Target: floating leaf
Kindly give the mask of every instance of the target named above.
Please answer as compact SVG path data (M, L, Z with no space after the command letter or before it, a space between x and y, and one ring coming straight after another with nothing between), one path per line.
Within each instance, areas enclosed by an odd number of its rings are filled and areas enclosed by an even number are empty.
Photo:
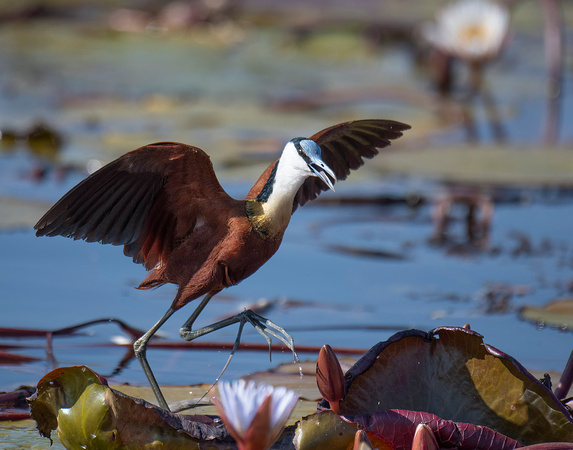
M319 450L323 449L336 450L348 450L353 448L356 433L359 429L357 424L346 420L332 411L323 411L323 412L311 415L304 418L298 423L294 438L295 448L299 450ZM373 435L369 435L372 446L381 450L393 450L394 448L388 443Z
M339 416L332 411L327 410L304 418L299 422L294 439L296 448L300 450L323 449L352 449L357 430L362 429L366 431L371 442L373 448L392 450L411 449L419 424L425 424L427 429L444 447L465 450L487 449L496 450L511 450L521 447L520 443L488 428L476 425L464 423L456 423L441 419L433 414L411 411L389 410L369 415L361 415L352 417L344 416Z
M20 386L17 390L6 393L0 393L0 421L11 421L29 419L30 415L29 408L25 399L35 392L35 388L27 386Z
M482 145L467 145L462 148L436 148L398 152L389 152L382 158L373 160L373 165L383 166L384 171L415 175L453 182L476 183L487 183L501 185L515 184L522 185L536 185L568 183L573 179L573 154L565 148L530 148L492 147L486 148Z
M172 414L143 400L131 398L108 387L106 381L86 367L69 367L54 370L40 380L37 391L30 401L32 418L36 420L38 429L43 436L50 437L51 431L57 429L62 444L68 448L102 448L109 449L120 448L133 449L166 445L171 449L184 449L200 448L200 443L210 442L213 448L225 448L234 447L232 440L221 425L208 416L189 416Z
M539 324L557 327L563 330L573 330L573 299L559 299L550 302L546 305L542 307L529 306L525 306L520 310L519 315L521 318Z
M513 358L484 343L481 335L468 329L449 327L440 327L428 333L417 330L410 330L395 334L387 341L377 344L346 373L346 396L340 403L340 412L346 416L370 415L392 409L428 412L443 419L488 427L524 444L542 443L550 441L573 442L573 418L548 388L542 385Z
M397 410L386 410L370 415L362 415L354 417L346 417L379 438L389 442L396 449L410 449L416 440L420 424L425 425L427 432L431 432L436 442L441 444L441 447L454 448L461 450L511 450L521 447L520 443L489 428L473 424L449 421L429 413L415 411Z

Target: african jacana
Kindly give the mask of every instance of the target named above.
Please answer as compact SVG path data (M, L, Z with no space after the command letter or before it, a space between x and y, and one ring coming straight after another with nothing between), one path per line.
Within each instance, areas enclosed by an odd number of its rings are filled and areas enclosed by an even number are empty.
M64 195L36 224L37 236L63 236L124 246L124 253L151 271L138 288L146 289L169 283L177 284L179 288L170 308L154 326L134 343L134 349L161 407L168 407L146 358L147 342L174 312L196 298L206 295L180 330L181 337L190 340L239 321L241 329L247 321L269 340L265 332L282 340L294 351L292 339L283 329L248 309L233 317L193 331L192 324L212 297L223 289L236 284L251 275L277 251L292 214L298 206L316 198L321 191L333 188L334 181L345 179L352 169L358 169L363 163L363 158L371 158L410 127L398 122L386 120L360 120L340 124L322 130L309 138L295 138L287 143L280 157L266 169L242 201L230 197L219 184L208 155L199 148L177 143L162 142L145 146L125 154L92 174Z

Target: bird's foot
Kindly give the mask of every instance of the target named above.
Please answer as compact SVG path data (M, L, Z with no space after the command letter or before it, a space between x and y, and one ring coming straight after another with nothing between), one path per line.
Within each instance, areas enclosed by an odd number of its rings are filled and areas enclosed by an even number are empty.
M272 343L271 336L275 337L285 344L292 352L294 363L301 363L294 347L294 340L286 330L273 322L258 314L250 310L245 310L229 318L228 318L196 330L191 330L192 321L191 318L184 324L179 333L182 338L189 341L201 336L236 323L240 324L236 339L232 350L222 370L211 386L199 401L186 404L182 409L187 409L198 406L211 390L216 385L227 368L240 344L243 328L246 323L250 323L255 329L260 334L264 337L269 346L269 356L271 356L272 349L271 345ZM179 411L182 406L178 405Z
M215 323L196 330L191 329L192 322L189 319L182 327L179 333L182 338L188 341L193 340L201 336L226 327L236 323L240 323L240 327L235 342L234 347L231 353L231 358L239 345L243 328L245 323L249 323L254 327L257 332L263 336L269 345L269 353L271 353L271 335L285 344L293 354L293 358L296 363L299 359L294 347L294 340L286 330L268 319L250 310L245 310L237 314Z
M296 363L299 359L294 347L294 341L290 334L283 328L266 318L250 310L245 310L237 315L241 317L241 323L249 322L255 329L259 333L266 339L269 345L269 356L271 356L271 339L269 335L274 337L284 343L293 354L293 358Z

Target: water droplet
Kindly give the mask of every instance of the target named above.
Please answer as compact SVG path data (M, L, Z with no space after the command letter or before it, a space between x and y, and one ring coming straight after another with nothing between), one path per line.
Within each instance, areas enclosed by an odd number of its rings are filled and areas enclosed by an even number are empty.
M545 328L545 324L544 321L537 321L536 328L539 331L544 329Z

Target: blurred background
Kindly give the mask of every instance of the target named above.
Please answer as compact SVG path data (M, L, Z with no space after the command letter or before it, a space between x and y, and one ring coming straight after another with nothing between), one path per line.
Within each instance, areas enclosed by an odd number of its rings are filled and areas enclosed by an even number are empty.
M85 176L124 153L153 141L180 141L200 147L210 154L220 181L231 195L240 199L290 138L310 135L332 124L360 118L390 118L410 124L413 129L331 191L296 211L279 252L251 278L215 297L199 319L200 326L250 307L287 329L301 348L311 347L301 358L316 358L315 349L326 343L341 352L360 353L402 329L471 325L488 343L515 357L530 370L560 373L572 349L573 303L573 201L572 2L553 0L518 0L447 9L457 2L398 0L196 0L166 1L26 0L0 3L0 364L0 391L35 383L56 365L86 365L117 383L146 384L142 371L130 353L131 337L112 323L95 325L70 336L54 336L50 353L43 333L101 318L116 318L139 330L148 330L168 308L176 292L173 285L150 291L134 290L146 274L117 248L57 238L35 238L32 226L50 206ZM148 357L161 385L213 382L230 351L216 346L213 350L149 349ZM288 351L268 354L248 349L239 351L224 377L229 379L291 360ZM178 330L193 308L180 309L163 327L163 342L179 342ZM233 343L237 328L229 328L202 338L204 342ZM256 332L245 328L244 343L265 344ZM40 331L34 338L21 329Z

